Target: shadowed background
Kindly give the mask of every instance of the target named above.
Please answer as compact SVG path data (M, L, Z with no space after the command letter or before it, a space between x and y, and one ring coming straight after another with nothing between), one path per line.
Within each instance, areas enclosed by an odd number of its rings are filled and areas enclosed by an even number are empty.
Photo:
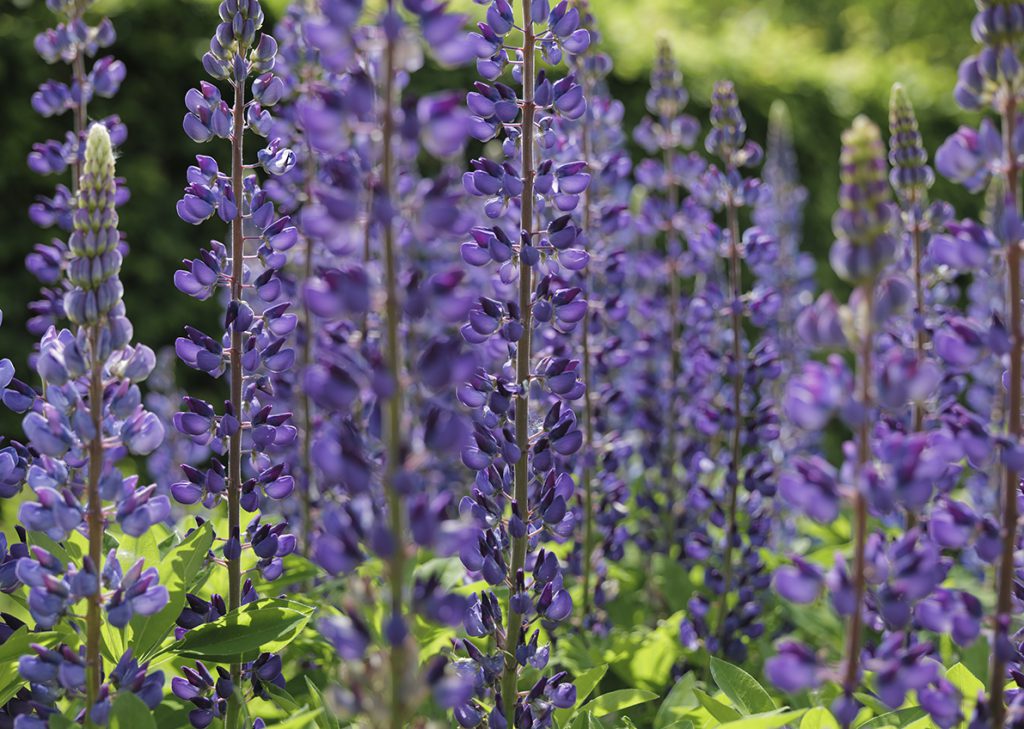
M790 105L803 180L811 193L803 245L823 260L831 243L830 218L835 202L839 134L855 114L865 112L885 127L889 87L897 79L906 85L915 103L930 154L967 116L955 107L951 94L958 63L973 47L968 28L975 9L971 0L591 0L604 47L616 61L611 91L626 104L626 123L630 129L643 115L648 72L659 37L670 42L692 96L688 111L706 121L709 92L716 78L735 80L754 140L763 141L769 107L776 97ZM197 152L218 155L227 148L195 145L181 130L184 93L204 77L199 60L217 21L215 0L98 0L91 16L111 15L119 38L109 51L128 64L128 77L114 100L97 99L89 110L100 116L118 112L128 126L128 140L121 151L117 173L126 177L133 196L120 215L131 249L122 276L137 339L156 348L172 343L186 322L210 329L217 311L175 291L171 279L179 261L202 246L204 233L180 221L174 211L187 167ZM52 193L54 179L31 174L24 162L33 142L62 135L71 122L68 116L42 120L29 107L30 94L48 77L67 80L67 66L48 67L31 48L34 35L54 22L42 0L0 0L0 76L5 82L0 104L0 299L5 322L0 332L0 354L10 357L23 372L32 340L24 330L27 303L36 297L38 285L23 267L24 256L48 234L30 224L25 213L35 195ZM473 68L418 75L411 92L468 87L476 77ZM953 201L961 216L975 212L960 190L940 180L934 194ZM281 0L264 0L270 31L286 4ZM820 274L822 286L837 286L825 264ZM468 0L455 2L479 13Z

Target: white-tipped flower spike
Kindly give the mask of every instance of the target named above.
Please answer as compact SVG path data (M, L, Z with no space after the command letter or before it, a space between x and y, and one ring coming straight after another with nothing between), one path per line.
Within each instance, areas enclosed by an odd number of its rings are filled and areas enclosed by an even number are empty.
M114 159L109 132L103 124L94 124L89 131L77 203L74 213L74 229L69 242L71 257L67 276L73 287L65 295L65 308L69 319L77 325L96 324L122 300L123 288L118 276L123 258L118 250L119 236L117 228L118 216L115 208L116 186L114 180Z

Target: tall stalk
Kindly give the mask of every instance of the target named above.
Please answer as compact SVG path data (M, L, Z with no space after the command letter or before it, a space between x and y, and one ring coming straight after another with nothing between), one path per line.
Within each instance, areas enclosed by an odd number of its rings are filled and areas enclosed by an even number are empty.
M857 685L863 625L863 604L866 591L866 548L868 515L866 498L856 479L860 478L871 457L870 430L871 424L868 415L872 401L872 364L873 346L874 282L869 282L862 287L863 297L861 347L859 355L860 397L864 416L858 430L855 482L852 486L854 557L852 580L854 589L854 608L847 624L845 647L846 662L843 677L843 688L851 693Z
M1007 431L1011 442L1018 443L1021 437L1022 357L1022 324L1020 271L1021 255L1018 241L1011 241L1007 247L1008 280L1007 291L1011 342L1007 415ZM1017 472L1007 465L1004 469L1004 481L1002 491L1002 542L998 571L995 638L1000 639L1009 628L1014 587L1014 555L1017 537L1019 478ZM1016 119L1016 102L1013 94L1009 94L1002 115L1003 148L1006 152L1006 205L1012 205L1020 213L1018 181L1020 169L1015 151ZM990 686L990 701L994 728L1002 728L1005 719L1004 686L1006 679L1006 663L999 647L995 645L991 655Z
M582 319L582 373L585 390L583 407L584 433L584 465L581 477L584 499L584 537L582 563L583 615L589 615L591 607L591 585L593 568L594 534L595 524L593 483L595 459L594 440L594 408L592 386L592 366L590 344L590 313ZM592 154L589 125L590 111L581 128L582 151L589 170L592 166ZM591 189L589 185L583 196L583 209L582 214L583 230L590 231L592 219L591 201ZM584 275L584 288L589 293L592 280L588 270ZM584 75L584 96L590 99L590 90L587 86Z
M77 149L72 164L72 177L71 190L72 194L76 194L82 169L83 137L88 121L87 97L84 91L87 80L85 65L85 49L78 44L72 64L72 72L74 84L80 89L80 97L74 107L73 115L74 137ZM76 0L74 7L75 13L68 23L73 23L84 16L85 4L84 0Z
M103 427L103 361L100 355L100 324L93 324L88 334L91 351L91 370L89 376L89 407L93 436L89 444L89 461L87 491L87 516L89 557L97 578L102 574L103 555L102 546L104 529L101 498L99 488L104 462ZM103 674L101 653L102 599L101 592L98 588L88 600L86 620L86 639L87 707L93 707L98 699Z
M94 435L89 447L89 467L87 487L87 519L89 542L89 556L98 577L102 572L103 555L102 550L103 526L102 504L99 492L99 483L102 473L104 453L102 438L103 403L102 362L99 357L99 325L94 325L89 337L92 354L92 367L89 380L89 394L90 414ZM102 680L102 660L100 649L102 617L101 612L102 598L99 589L88 601L86 619L86 640L87 706L92 707L97 701ZM74 109L74 136L77 147L72 166L71 194L77 194L82 170L83 137L88 119L86 97L84 91L86 80L84 48L78 46L72 65L73 81L83 93ZM75 14L79 19L84 13L84 2L77 0L75 4Z
M719 600L717 625L720 632L724 627L728 610L728 597L733 574L733 550L737 532L737 519L743 415L741 410L743 382L742 351L742 312L738 305L742 292L742 274L739 243L739 209L731 194L725 208L730 237L729 254L729 277L732 341L733 374L731 383L732 391L733 427L730 436L730 469L727 484L728 492L722 593Z
M385 306L386 348L385 357L389 373L393 380L393 389L387 401L385 411L385 433L386 457L383 483L389 510L390 528L394 542L388 562L389 578L391 585L391 620L403 620L403 576L405 564L404 525L401 500L395 485L401 454L402 375L399 336L399 314L396 244L391 214L387 211L383 226L386 301ZM389 212L394 196L394 166L393 153L395 82L395 45L390 33L386 33L383 93L383 143L381 184ZM391 708L390 719L392 729L401 729L404 724L404 705L401 676L404 672L404 658L402 645L392 645L390 649L391 683ZM389 0L388 13L394 13L393 0Z
M232 269L230 287L231 301L241 302L243 293L244 238L243 221L243 160L245 85L244 79L237 78L233 81L234 97L232 120L232 157L231 178L237 201L237 212L231 226ZM228 539L237 541L236 548L226 557L229 581L228 610L238 610L241 601L240 514L242 447L242 433L239 427L229 438L228 493ZM231 334L230 381L230 403L236 417L242 418L243 399L242 344L242 329L233 325ZM234 693L229 701L225 722L226 729L235 729L239 720L238 696ZM237 690L241 684L241 664L233 663L230 667L231 676Z
M515 408L515 423L516 441L520 451L519 461L513 465L514 491L513 509L523 510L520 516L525 518L528 507L529 463L529 386L532 362L532 269L520 259L518 301L523 330L516 352L516 378L520 389ZM531 236L534 229L535 162L534 157L535 129L535 35L533 25L531 1L522 1L523 59L522 71L523 87L521 145L522 179L520 230ZM505 613L507 622L504 647L505 653L505 668L502 678L501 691L508 727L514 727L517 686L517 664L515 653L520 637L522 619L512 608L515 581L519 572L524 569L528 535L512 538L512 559L509 572L513 585L510 589Z
M679 186L672 169L672 152L667 147L663 152L663 161L667 182L667 208L666 253L669 295L668 303L670 367L668 387L668 407L665 415L667 428L662 470L667 481L665 512L663 517L666 530L667 549L671 550L674 530L674 498L673 481L675 460L677 456L677 437L678 419L677 415L678 385L681 369L681 329L680 314L681 284L678 268L677 251L679 244L678 234L674 226L674 218L679 205Z

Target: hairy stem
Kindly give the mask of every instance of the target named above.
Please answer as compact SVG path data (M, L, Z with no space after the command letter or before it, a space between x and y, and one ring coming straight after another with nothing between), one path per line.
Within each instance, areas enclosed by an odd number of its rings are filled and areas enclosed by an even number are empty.
M76 152L71 166L72 172L71 194L77 194L82 165L83 140L88 118L86 97L84 91L87 80L85 68L85 49L79 45L72 63L72 70L73 82L82 92L79 100L74 109L73 121ZM84 14L84 1L76 0L74 17L69 20L80 19Z
M100 357L100 325L94 324L89 333L92 360L89 383L89 408L93 432L93 437L89 444L89 460L87 490L87 501L88 553L98 580L102 574L103 562L102 548L104 527L99 485L104 463L103 426L103 363ZM86 689L87 697L86 718L98 699L103 674L100 648L102 619L101 610L101 592L98 588L95 594L88 599L86 621Z
M857 467L855 471L855 483L851 484L854 515L854 561L852 578L854 590L854 609L847 625L845 654L846 660L842 686L845 691L852 693L858 683L866 578L867 502L858 481L870 459L870 419L868 415L872 404L872 373L874 294L873 281L863 285L864 303L863 315L864 327L862 336L859 369L861 402L864 414L857 434Z
M741 440L743 423L742 402L742 392L744 372L742 346L742 313L739 304L742 293L741 265L739 243L739 210L731 197L726 207L727 221L730 234L729 259L730 303L731 313L733 374L732 379L732 393L733 427L730 436L730 463L727 484L727 519L723 565L723 585L718 607L718 632L723 632L728 612L728 598L733 577L733 551L737 533L737 507L740 472Z
M923 264L923 239L921 233L920 223L914 221L911 231L913 254L913 274L915 290L915 313L921 325L917 329L915 337L915 349L917 361L919 365L924 362L927 336L923 326L924 311L925 307L922 262ZM922 431L925 412L923 403L915 402L913 406L913 432L918 432ZM916 207L916 194L915 199L911 200L911 204Z
M1022 378L1022 324L1020 271L1021 253L1018 241L1011 241L1007 249L1008 284L1007 289L1011 343L1007 415L1007 430L1011 442L1015 444L1020 441L1022 430L1021 416ZM997 639L1007 630L1012 611L1012 601L1014 586L1014 554L1017 536L1019 479L1018 473L1007 466L1004 470L1004 481L1002 491L1002 547L998 570L998 579L995 634ZM1002 117L1003 148L1007 151L1006 180L1006 204L1016 206L1019 212L1018 189L1019 168L1014 145L1016 118L1016 105L1013 95L1009 94ZM1006 679L1006 665L997 648L991 653L990 688L990 702L994 729L1002 729L1005 717L1004 686Z
M672 157L669 149L663 152L663 164L668 181L667 200L669 218L666 233L666 253L669 296L668 300L670 367L668 389L668 404L665 416L666 434L662 456L662 469L665 480L666 503L664 507L663 520L666 533L666 553L671 551L674 539L674 467L677 454L677 418L678 382L681 370L681 329L680 314L681 284L677 265L676 250L679 244L673 218L679 206L679 188L672 170Z
M386 451L384 486L389 509L390 527L394 542L388 564L391 587L391 609L393 619L403 619L403 579L405 556L403 505L394 482L401 459L402 378L399 336L399 315L396 246L391 210L394 201L393 158L395 75L395 44L388 36L385 52L382 183L387 218L383 225L386 300L385 307L386 329L386 363L395 388L386 402L385 417L385 431ZM402 729L404 724L405 704L403 697L401 676L404 672L404 653L402 645L393 645L390 649L391 681L391 729Z
M243 78L234 82L232 149L232 184L236 199L237 212L231 226L232 273L231 278L231 300L241 302L243 293L244 233L243 228L243 155L245 88ZM240 427L229 439L228 526L229 539L240 539L240 512L242 449L242 435ZM241 355L242 347L242 331L234 325L231 332L230 385L230 400L236 419L243 420L242 404L243 378ZM242 573L240 555L227 558L229 582L228 608L235 611L240 606ZM226 729L236 729L239 721L239 708L237 695L233 694L229 700L225 723ZM237 693L241 688L241 664L235 663L229 668Z
M302 377L313 361L313 318L306 297L302 296L302 330L303 337L297 381L301 415L303 424L301 456L302 469L305 481L302 492L303 506L303 530L301 546L303 556L308 558L311 552L313 525L313 508L316 485L311 453L313 426L312 405ZM307 137L304 181L304 204L310 204L313 199L312 183L317 169L315 152ZM304 244L303 281L310 281L313 273L313 238L304 234ZM306 65L306 82L308 86L312 84L311 66ZM306 587L311 587L312 580Z
M529 443L529 381L532 361L532 269L520 259L519 272L519 307L523 331L516 350L516 367L517 383L521 389L515 407L515 428L517 444L520 449L520 460L513 466L514 488L514 503L524 521L528 521ZM523 51L523 88L521 154L523 183L520 228L528 236L533 229L535 164L534 157L535 117L535 37L533 25L531 3L525 0L522 5ZM528 537L524 536L512 539L512 556L509 575L512 582L506 607L507 629L505 635L505 664L501 684L501 690L507 724L511 727L515 726L515 711L518 673L515 652L522 631L522 616L514 612L512 605L516 576L524 568Z
M589 614L591 607L591 582L592 582L595 521L593 483L596 456L594 448L594 406L591 382L592 376L592 367L590 345L590 316L589 311L583 320L582 344L583 354L582 373L585 390L583 419L585 440L584 451L584 465L581 478L584 498L584 537L582 563L583 615ZM590 167L592 154L589 127L589 112L581 127L582 147L585 163ZM583 230L589 234L592 222L591 198L590 185L583 194L583 207L582 218ZM584 286L589 296L592 279L588 270L584 272ZM585 88L584 93L586 98L590 97L589 90Z

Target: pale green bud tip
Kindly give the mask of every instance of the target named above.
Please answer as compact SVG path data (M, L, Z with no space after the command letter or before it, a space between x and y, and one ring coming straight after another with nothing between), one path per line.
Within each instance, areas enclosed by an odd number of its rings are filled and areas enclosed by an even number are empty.
M113 177L114 161L114 156L109 132L105 125L98 123L91 125L88 133L85 152L85 173L98 177L102 177L104 172L109 171L110 176Z

